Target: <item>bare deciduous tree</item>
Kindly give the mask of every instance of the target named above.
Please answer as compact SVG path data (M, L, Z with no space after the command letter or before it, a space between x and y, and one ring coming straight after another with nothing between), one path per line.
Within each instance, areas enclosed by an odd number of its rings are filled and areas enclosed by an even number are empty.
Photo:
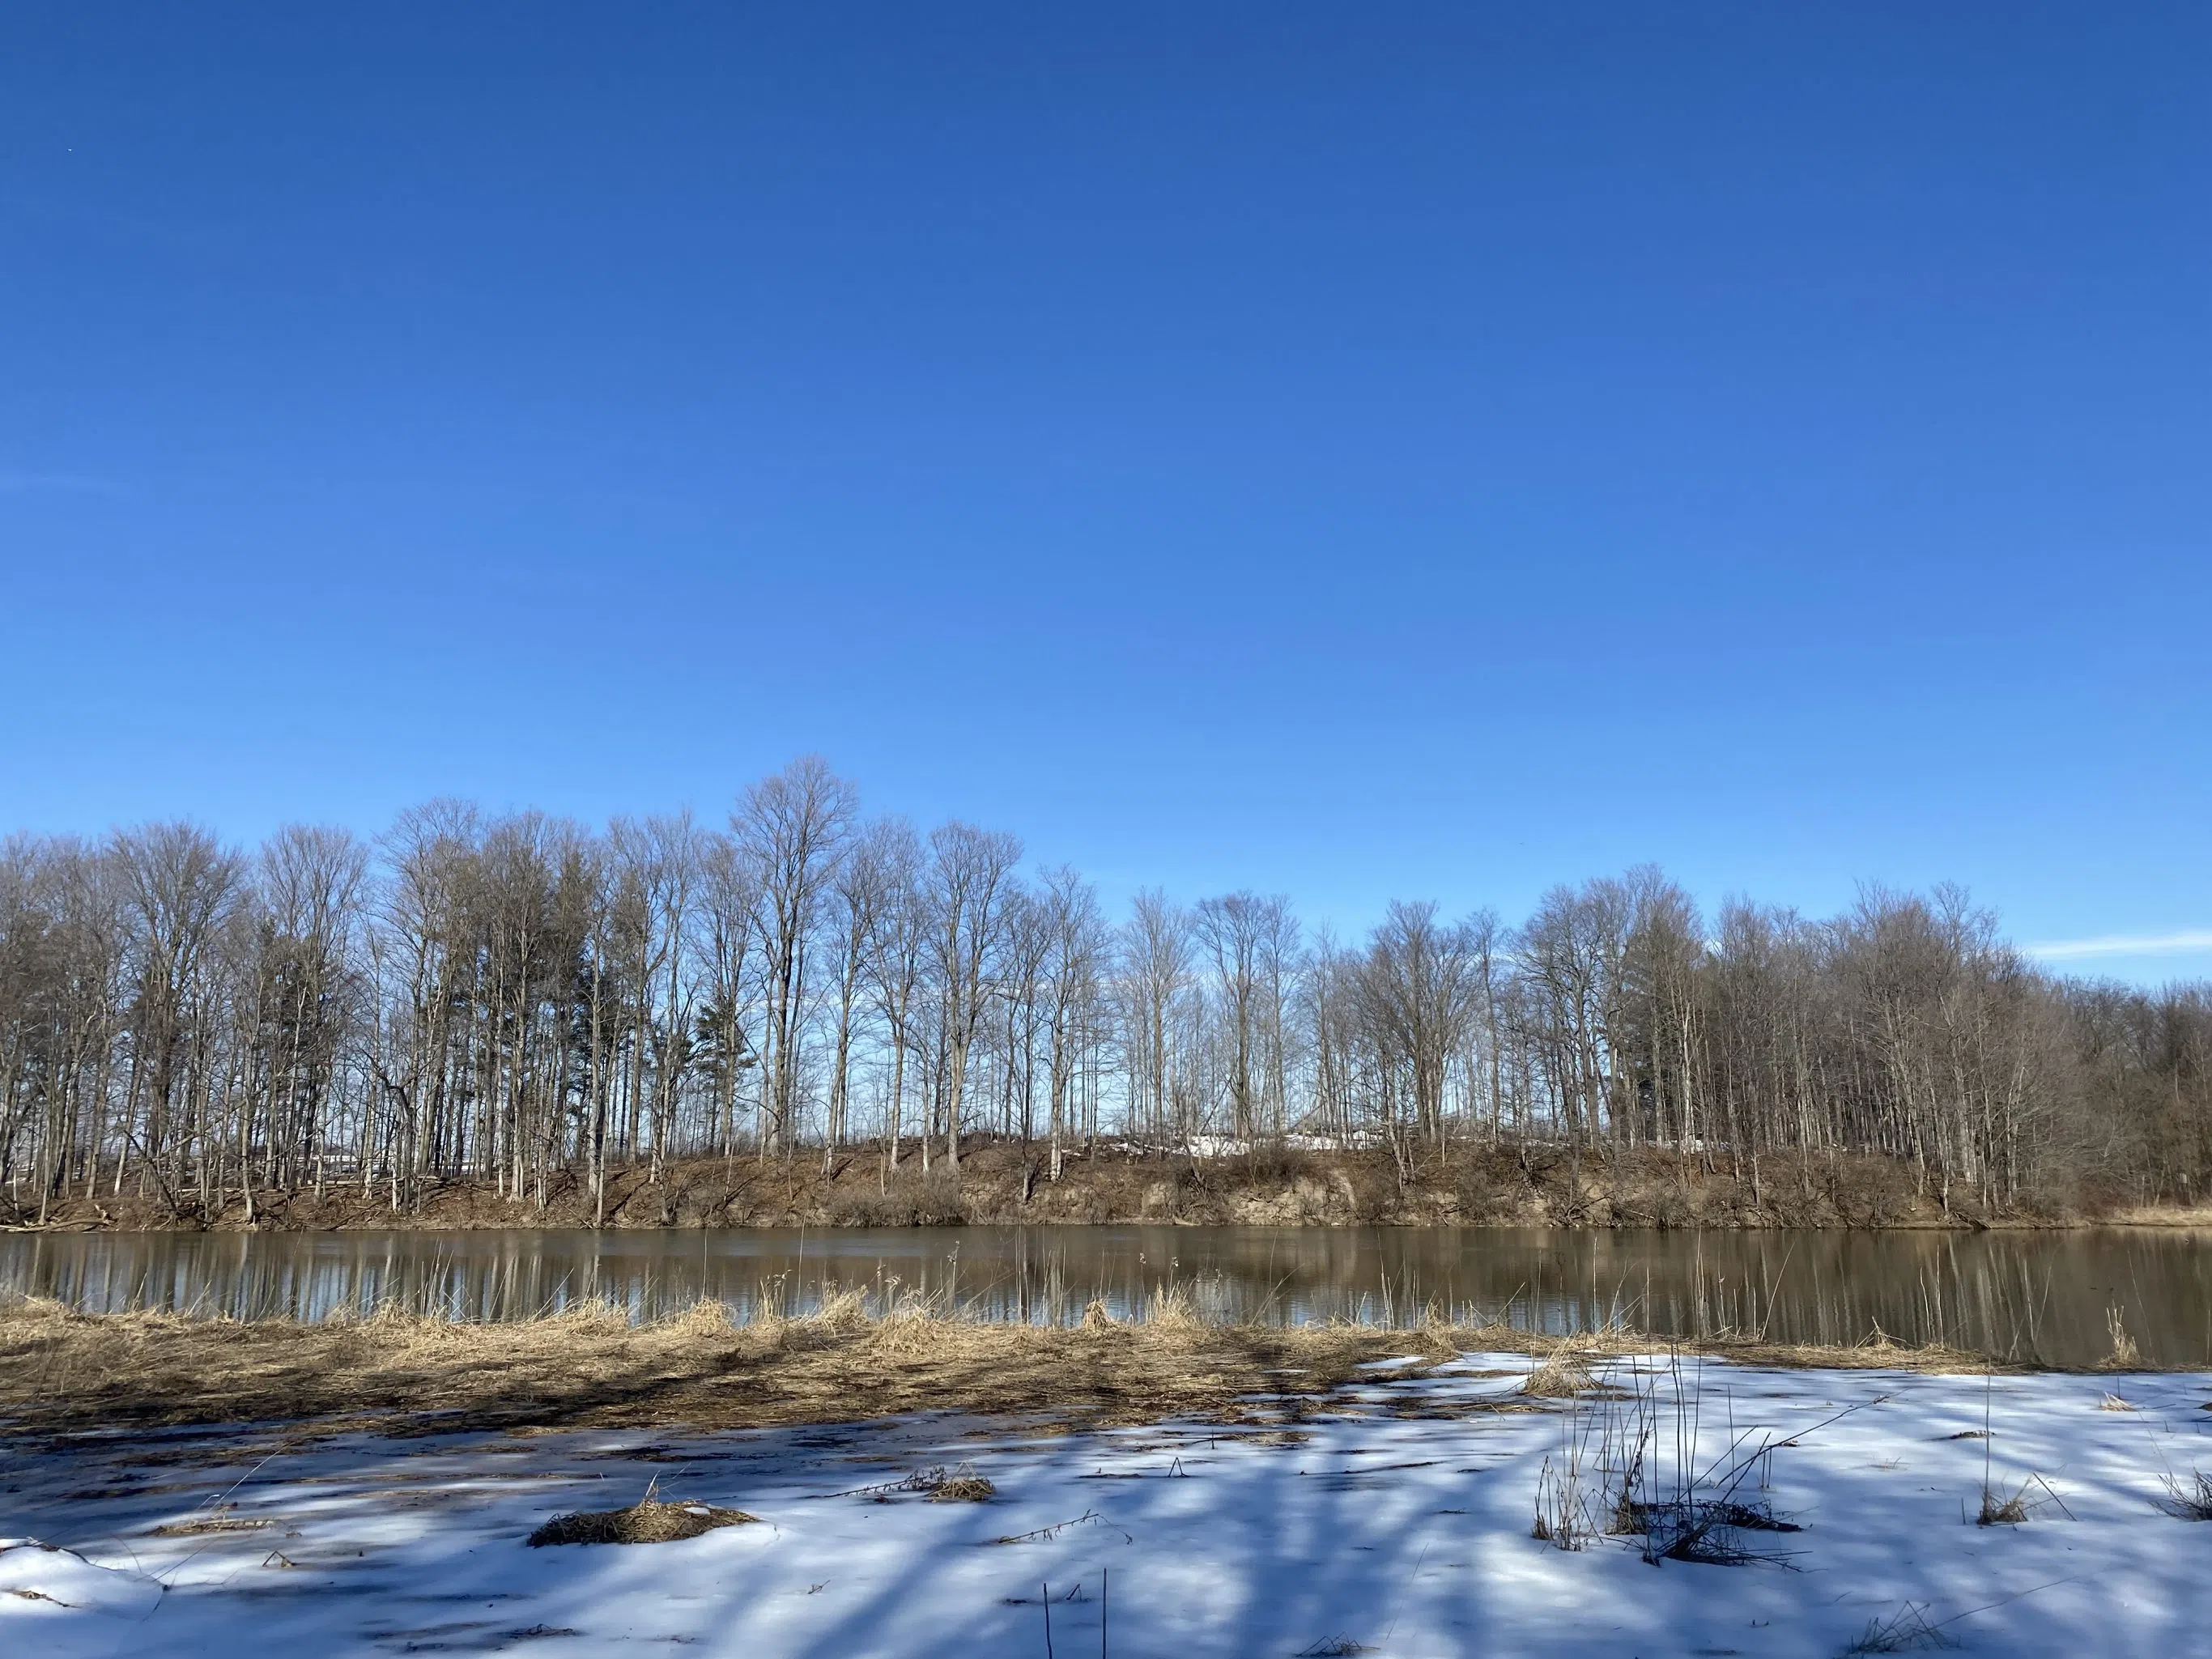
M1865 1152L1901 1159L1934 1201L1981 1209L2066 1193L2199 1200L2212 1173L2212 990L2184 985L2157 993L2058 980L2026 963L1961 891L1866 892L1847 914L1824 921L1732 901L1707 921L1687 895L1650 867L1547 892L1517 931L1487 912L1448 922L1431 903L1396 903L1357 942L1304 936L1287 900L1238 891L1183 908L1147 890L1116 929L1078 873L1056 868L1024 884L1013 838L954 823L922 839L898 820L860 824L852 788L811 758L748 790L726 835L702 832L685 814L615 821L601 834L529 811L495 818L450 800L407 811L372 850L341 830L286 827L249 858L188 823L133 828L98 844L19 836L0 846L0 1189L19 1220L128 1192L183 1217L258 1216L283 1194L345 1181L404 1211L442 1182L467 1181L539 1210L573 1170L603 1224L650 1199L673 1215L673 1159L837 1152L875 1132L887 1191L911 1135L957 1168L964 1134L1048 1143L1029 1182L1111 1135L1153 1155L1249 1147L1262 1136L1393 1149L1401 1173L1459 1139L1567 1147L1656 1146L1736 1171L1757 1198L1774 1167L1808 1183L1821 1160Z

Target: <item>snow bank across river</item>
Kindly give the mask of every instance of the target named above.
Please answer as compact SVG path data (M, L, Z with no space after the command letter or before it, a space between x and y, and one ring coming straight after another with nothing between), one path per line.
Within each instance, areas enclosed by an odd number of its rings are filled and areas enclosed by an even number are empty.
M1656 1454L1672 1460L1686 1427L1698 1437L1693 1467L1726 1466L1728 1446L1775 1446L1759 1463L1757 1501L1802 1530L1758 1535L1771 1559L1751 1565L1646 1564L1641 1538L1605 1538L1571 1553L1530 1536L1540 1474L1601 1407L1502 1411L1528 1359L1476 1354L1412 1380L1375 1367L1372 1382L1316 1403L1255 1402L1254 1422L1073 1433L942 1417L715 1435L600 1432L326 1441L297 1450L259 1428L12 1445L0 1471L0 1534L45 1541L0 1547L0 1654L94 1659L99 1656L380 1655L404 1652L782 1656L1109 1656L1820 1655L1942 1644L2002 1656L2197 1653L2212 1637L2212 1528L2173 1513L2169 1485L2212 1468L2209 1380L2197 1375L1973 1376L1760 1369L1684 1361L1694 1413L1662 1413ZM663 1544L528 1548L525 1538L553 1514L629 1504L653 1488L662 1498L738 1508L758 1520ZM908 1476L966 1466L997 1490L984 1504L931 1502ZM1676 1389L1676 1369L1664 1357L1612 1365L1626 1390ZM1986 1468L1999 1499L2021 1495L2024 1523L1978 1526Z

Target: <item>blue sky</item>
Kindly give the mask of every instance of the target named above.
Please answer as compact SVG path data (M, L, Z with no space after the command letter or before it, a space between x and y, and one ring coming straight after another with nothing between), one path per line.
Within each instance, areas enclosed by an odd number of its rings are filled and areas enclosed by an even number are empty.
M2212 12L2087 6L119 7L22 3L0 21L1 827L72 831L186 813L245 839L291 817L379 828L398 807L441 793L595 817L689 802L716 815L746 780L811 750L860 781L871 806L988 822L1126 891L1278 889L1349 930L1399 895L1520 912L1547 884L1656 860L1709 902L1735 891L1827 913L1866 882L1963 881L2025 941L2177 938L2193 948L2077 954L2068 966L2146 979L2212 973L2207 526L2212 526Z

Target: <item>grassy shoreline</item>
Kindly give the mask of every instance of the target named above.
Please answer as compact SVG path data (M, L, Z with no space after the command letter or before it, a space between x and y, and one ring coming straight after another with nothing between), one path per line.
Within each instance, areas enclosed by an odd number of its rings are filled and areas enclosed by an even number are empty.
M1685 1342L1626 1333L1559 1339L1501 1327L1324 1325L1291 1328L1208 1325L1171 1296L1137 1321L1113 1322L1097 1308L1077 1327L992 1324L914 1307L871 1316L855 1294L811 1316L733 1324L720 1304L705 1303L678 1317L635 1326L602 1305L507 1324L471 1324L396 1312L319 1322L208 1319L153 1313L84 1315L40 1298L0 1305L0 1416L15 1433L50 1434L278 1419L317 1431L368 1430L386 1433L591 1427L744 1428L842 1422L928 1411L1040 1418L1075 1428L1192 1417L1249 1425L1292 1419L1377 1360L1415 1357L1406 1376L1469 1352L1516 1352L1575 1364L1609 1355L1669 1347L1744 1364L1806 1369L2023 1372L2044 1369L1938 1346L1907 1347L1882 1340L1846 1347L1814 1347L1725 1336Z

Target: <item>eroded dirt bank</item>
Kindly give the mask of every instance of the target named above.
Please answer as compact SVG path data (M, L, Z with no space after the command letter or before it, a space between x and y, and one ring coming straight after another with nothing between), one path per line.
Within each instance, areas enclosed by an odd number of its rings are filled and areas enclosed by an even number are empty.
M1463 1146L1400 1162L1384 1150L1347 1152L1266 1151L1225 1158L1147 1157L1107 1151L1068 1158L1055 1182L1043 1147L1003 1144L968 1150L956 1171L940 1159L926 1173L912 1156L891 1176L873 1150L788 1159L704 1158L670 1165L657 1181L642 1167L612 1175L602 1214L582 1179L563 1173L545 1191L503 1195L490 1182L432 1182L396 1202L388 1182L331 1181L319 1189L257 1192L251 1210L238 1192L212 1196L98 1192L38 1206L0 1194L0 1225L58 1230L264 1229L313 1231L376 1228L865 1226L1158 1224L1188 1224L1880 1229L2124 1223L2212 1227L2212 1211L2127 1208L2115 1200L2027 1199L2007 1206L1985 1206L1968 1190L1933 1191L1903 1162L1872 1157L1708 1158L1660 1150Z

